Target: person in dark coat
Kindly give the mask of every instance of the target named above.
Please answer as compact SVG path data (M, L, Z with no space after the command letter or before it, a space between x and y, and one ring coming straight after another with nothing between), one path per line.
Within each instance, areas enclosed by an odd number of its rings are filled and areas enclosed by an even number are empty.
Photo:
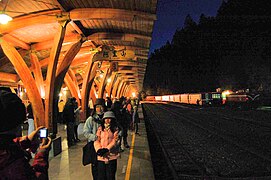
M21 100L16 94L4 91L0 91L0 120L1 124L0 129L0 179L4 179L11 180L16 179L25 180L40 179L44 180L48 179L48 166L49 168L48 158L51 142L51 138L44 138L41 145L39 146L39 141L37 137L37 133L42 127L37 128L37 129L27 136L19 137L21 130L21 125L26 119L26 110L24 105ZM29 151L36 154L34 158L32 165L28 164L31 158L31 155ZM36 153L37 147L39 147L38 151Z
M116 117L118 123L120 124L121 128L121 136L120 140L122 144L122 141L125 148L129 148L130 146L128 144L127 138L128 136L129 120L127 119L125 102L125 98L123 97L119 99L121 100L115 100L112 106L112 110L114 113Z
M112 99L111 101L110 97L106 97L106 102L105 103L107 110L111 110L112 103Z
M135 132L135 134L139 134L138 131L138 123L140 123L140 121L138 112L138 108L139 107L135 106L133 108L133 121Z
M76 141L76 140L74 136L74 128L75 118L75 114L74 109L75 111L75 106L74 99L76 98L69 98L66 103L63 112L63 118L66 123L67 127L67 135L68 147L75 145Z

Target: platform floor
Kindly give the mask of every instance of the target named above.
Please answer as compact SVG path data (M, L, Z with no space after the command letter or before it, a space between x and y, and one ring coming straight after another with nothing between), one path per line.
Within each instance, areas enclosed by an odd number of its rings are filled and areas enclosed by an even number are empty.
M137 135L132 132L128 132L128 139L129 145L131 145L130 149L123 148L126 150L120 154L122 155L118 160L118 164L116 178L118 180L153 180L154 178L152 164L149 149L147 137L144 120L141 120L141 123L139 123L139 135ZM79 138L82 140L74 146L67 148L66 130L64 129L64 125L59 125L58 130L59 128L58 135L60 135L62 139L62 153L54 157L50 158L49 163L49 176L50 180L92 180L91 169L91 165L85 166L82 165L82 148L87 142L82 133L84 123L79 124ZM142 117L142 112L140 107L139 112L140 117Z

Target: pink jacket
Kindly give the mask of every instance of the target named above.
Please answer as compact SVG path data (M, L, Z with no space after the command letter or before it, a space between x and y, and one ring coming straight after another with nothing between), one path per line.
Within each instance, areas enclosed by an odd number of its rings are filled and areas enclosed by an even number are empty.
M118 131L114 132L114 135L109 129L108 131L104 129L103 131L101 126L100 125L96 134L98 138L97 139L94 143L94 147L96 152L100 149L102 148L106 148L109 149L109 154L106 157L98 156L98 161L108 161L116 159L119 157L119 153L114 153L110 152L110 150L114 148L116 144L116 141L114 137L118 136Z

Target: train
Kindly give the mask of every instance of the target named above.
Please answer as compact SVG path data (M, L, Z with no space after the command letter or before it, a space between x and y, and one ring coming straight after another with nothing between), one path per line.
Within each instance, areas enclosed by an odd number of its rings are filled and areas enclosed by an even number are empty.
M147 96L145 100L148 101L167 102L171 102L188 104L201 105L203 106L208 105L221 105L222 103L222 94L218 92L210 92L206 93L193 93L179 94L171 95L153 96Z
M194 93L176 94L172 95L152 96L147 96L145 100L147 101L166 102L172 102L176 103L189 104L203 106L224 106L233 108L248 109L256 109L259 105L263 104L261 102L261 95L258 93L250 93L242 91L232 92L228 93L230 92L223 91L225 92L214 92Z
M239 92L236 92L226 95L225 104L226 106L234 108L249 109L255 109L261 105L262 103L262 98L260 94L258 93L253 93Z

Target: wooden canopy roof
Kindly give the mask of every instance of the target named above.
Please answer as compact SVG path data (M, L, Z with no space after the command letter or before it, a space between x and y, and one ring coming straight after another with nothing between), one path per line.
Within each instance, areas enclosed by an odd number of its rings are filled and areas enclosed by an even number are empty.
M154 22L157 19L155 14L156 10L157 0L139 1L141 0L75 0L0 0L0 11L5 8L5 13L14 18L7 25L0 25L0 32L3 39L14 46L22 56L28 66L31 66L29 54L34 51L43 67L47 66L47 60L54 42L54 38L58 30L58 23L62 20L70 20L67 26L60 54L64 54L71 44L75 43L82 36L88 38L82 45L81 49L75 57L71 66L76 76L82 76L91 53L96 49L104 45L115 47L116 51L126 50L130 50L134 52L134 56L121 61L130 62L130 64L118 65L118 73L125 77L125 71L121 71L126 66L130 66L134 79L129 80L130 83L135 85L136 89L141 89L147 60ZM15 82L21 78L15 78L16 71L1 49L0 56L0 72L4 72L10 74L11 82ZM0 78L0 82L10 80Z
M85 98L84 93L89 92L94 83L99 89L99 96L103 97L105 91L115 96L125 95L129 90L133 89L138 91L141 90L145 72L154 23L156 19L156 12L157 0L45 0L0 0L0 12L5 13L14 19L6 24L0 24L0 41L1 45L0 54L0 86L12 86L16 87L18 83L23 83L27 90L30 101L33 102L34 108L39 119L43 118L41 114L45 112L45 120L49 124L52 112L52 99L64 82L73 94L79 94L76 98ZM39 109L41 102L38 98L43 97L43 90L45 99L45 109ZM97 72L101 72L105 73L106 77L98 79ZM112 80L111 84L105 86L105 80L110 77ZM88 87L90 81L92 86ZM82 102L83 106L87 102Z

